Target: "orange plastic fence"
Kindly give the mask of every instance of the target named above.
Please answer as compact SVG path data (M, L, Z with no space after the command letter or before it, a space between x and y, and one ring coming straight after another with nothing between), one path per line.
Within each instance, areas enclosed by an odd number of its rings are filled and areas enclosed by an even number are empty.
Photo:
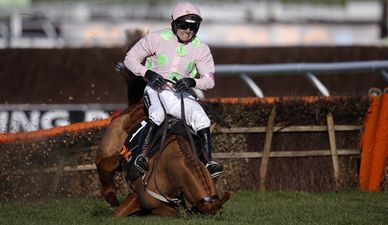
M371 96L371 103L368 110L364 120L364 130L360 142L360 146L362 150L361 155L361 162L359 176L359 181L360 189L364 191L368 191L368 187L370 172L373 151L375 140L375 135L377 123L379 115L379 111L381 103L381 92L379 89L378 92Z
M45 137L49 137L57 135L64 132L74 132L79 131L85 129L96 127L101 127L106 125L110 122L110 118L106 119L105 119L88 122L77 123L66 126L60 127L50 128L52 129L41 130L30 132L22 132L11 134L12 133L0 134L0 143L4 143L11 142L19 140L28 140L37 139Z
M372 192L376 192L381 190L381 185L384 174L384 171L387 158L388 144L388 88L385 88L381 101L381 105L379 111L378 121L377 122L375 142L373 150L373 154L371 164L368 187L368 191Z

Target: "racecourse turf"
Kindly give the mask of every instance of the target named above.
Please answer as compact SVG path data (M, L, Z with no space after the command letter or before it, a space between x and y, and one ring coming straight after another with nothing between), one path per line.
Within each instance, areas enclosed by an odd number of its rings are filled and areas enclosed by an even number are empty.
M244 192L232 193L231 198L224 206L222 212L215 215L208 216L190 215L182 212L176 217L136 216L121 218L111 218L111 209L102 199L92 198L60 198L29 202L22 201L14 202L0 202L0 224L15 225L53 224L58 225L87 225L102 224L113 225L126 224L146 225L155 224L172 225L183 224L187 225L194 224L224 225L229 224L233 225L244 224L325 224L352 224L388 224L388 192L372 193L349 191L350 192L311 193L289 192Z

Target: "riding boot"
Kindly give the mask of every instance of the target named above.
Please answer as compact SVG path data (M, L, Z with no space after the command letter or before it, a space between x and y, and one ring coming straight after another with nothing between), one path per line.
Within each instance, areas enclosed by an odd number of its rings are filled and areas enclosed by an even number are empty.
M197 131L197 133L201 140L202 144L203 154L207 154L203 156L205 163L206 167L211 175L212 179L216 180L223 172L223 166L214 161L212 161L211 148L212 148L211 141L210 128L208 127Z
M153 146L150 146L153 140L153 139L158 127L155 123L150 120L149 121L143 129L140 138L138 147L138 151L141 153L136 157L134 164L141 174L141 175L145 174L148 170L149 166L148 165L148 160L146 154L145 154L148 149Z

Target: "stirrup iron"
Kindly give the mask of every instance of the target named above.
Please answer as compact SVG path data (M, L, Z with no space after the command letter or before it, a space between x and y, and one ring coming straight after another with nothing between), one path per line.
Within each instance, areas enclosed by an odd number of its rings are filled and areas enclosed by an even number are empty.
M209 161L206 165L206 167L210 173L211 177L211 178L215 180L216 179L222 174L224 169L223 166L214 161Z
M148 160L145 154L141 154L137 156L134 162L134 166L143 174L145 174L148 170ZM141 162L141 164L138 163ZM144 163L145 161L145 165ZM142 164L144 165L141 165Z

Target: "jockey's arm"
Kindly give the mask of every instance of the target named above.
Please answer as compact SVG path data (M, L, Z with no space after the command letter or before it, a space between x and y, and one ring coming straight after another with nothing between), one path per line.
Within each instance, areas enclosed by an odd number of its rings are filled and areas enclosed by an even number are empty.
M148 36L147 34L146 36L141 39L128 51L124 60L124 65L133 73L138 76L142 76L144 77L147 71L147 69L142 63L146 57L147 57L153 54L152 49L149 43Z
M202 89L200 90L205 90L213 88L215 84L214 79L214 73L207 73L205 74L200 74L200 77L197 79L195 79L196 83L196 84L195 88Z
M214 76L215 68L213 58L210 51L209 47L207 45L203 45L201 50L202 54L196 60L196 65L199 75L199 77L195 79L196 83L196 84L195 88L203 90L205 90L213 88L215 84L215 80Z

